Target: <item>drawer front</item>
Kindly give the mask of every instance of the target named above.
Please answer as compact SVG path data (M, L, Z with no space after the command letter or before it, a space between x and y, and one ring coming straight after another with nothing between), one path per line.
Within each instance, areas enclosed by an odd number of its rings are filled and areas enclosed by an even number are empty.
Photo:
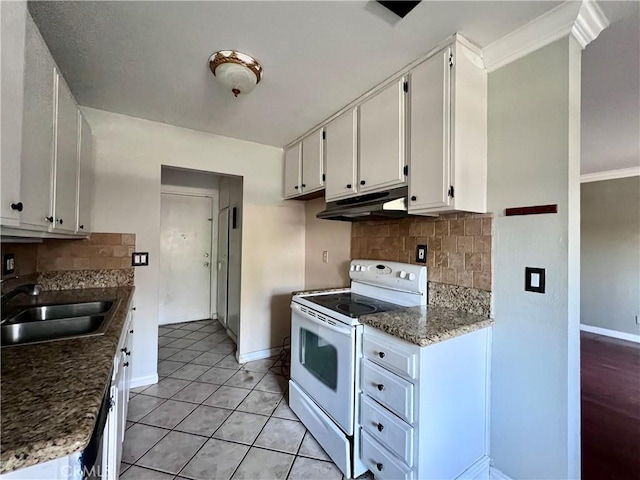
M372 437L376 439L391 451L403 459L408 466L413 466L413 441L414 429L371 399L367 396L363 394L361 402L361 424L364 430L368 432Z
M413 399L414 387L411 383L365 359L364 358L363 363L361 385L362 390L367 394L409 423L413 423Z
M363 340L363 349L364 355L376 363L400 375L413 379L417 377L416 367L417 357L417 352L413 349L404 346L403 341L395 339L387 339L381 336L370 334L365 334Z
M409 480L413 479L413 471L390 453L381 445L372 438L366 432L362 431L361 454L361 459L365 466L370 469L376 479L389 480Z

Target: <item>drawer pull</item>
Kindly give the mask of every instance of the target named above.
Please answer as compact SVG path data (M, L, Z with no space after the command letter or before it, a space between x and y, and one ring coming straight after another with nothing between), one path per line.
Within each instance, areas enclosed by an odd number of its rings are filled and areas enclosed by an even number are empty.
M379 354L378 354L381 359L385 357L385 353L383 352L379 352Z
M126 362L122 365L125 367L129 366L129 362Z
M384 386L383 384L377 384L377 388L379 391L383 391L385 387Z
M377 425L377 429L380 433L381 432L384 430L384 425L383 425L380 423L378 423Z
M378 471L382 471L384 467L382 463L378 463L377 462L376 467Z

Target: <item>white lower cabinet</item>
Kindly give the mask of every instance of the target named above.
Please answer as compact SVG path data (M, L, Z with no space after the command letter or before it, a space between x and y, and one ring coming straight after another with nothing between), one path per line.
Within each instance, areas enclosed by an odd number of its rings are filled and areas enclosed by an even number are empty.
M487 460L488 436L487 414L488 404L488 354L491 330L486 328L425 347L420 347L365 325L363 337L364 355L362 362L360 409L360 459L377 479L450 479L465 478L465 470Z

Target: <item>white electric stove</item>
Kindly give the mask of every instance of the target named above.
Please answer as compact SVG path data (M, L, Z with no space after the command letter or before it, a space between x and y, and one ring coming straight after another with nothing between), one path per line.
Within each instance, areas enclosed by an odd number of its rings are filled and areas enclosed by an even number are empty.
M359 413L358 388L360 377L360 359L362 355L362 326L358 320L359 316L384 312L411 306L427 305L427 267L401 263L371 260L352 260L350 267L351 288L323 293L295 295L292 304L290 406L347 478L354 478L368 470L359 459L358 431Z

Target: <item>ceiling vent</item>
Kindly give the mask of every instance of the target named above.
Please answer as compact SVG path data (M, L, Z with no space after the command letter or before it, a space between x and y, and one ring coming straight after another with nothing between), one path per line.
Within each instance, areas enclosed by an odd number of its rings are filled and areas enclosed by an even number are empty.
M422 0L414 1L382 1L378 0L378 3L382 5L395 14L400 17L403 18L419 4Z

